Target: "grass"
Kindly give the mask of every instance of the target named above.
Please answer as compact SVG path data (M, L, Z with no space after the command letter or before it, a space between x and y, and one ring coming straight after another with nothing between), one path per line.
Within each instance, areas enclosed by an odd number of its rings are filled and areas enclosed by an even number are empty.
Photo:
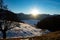
M19 40L23 39L34 40L60 40L60 31L55 31L57 32L52 32L47 34L41 35L43 36L38 36L27 38L16 38L4 39L0 39L1 40Z

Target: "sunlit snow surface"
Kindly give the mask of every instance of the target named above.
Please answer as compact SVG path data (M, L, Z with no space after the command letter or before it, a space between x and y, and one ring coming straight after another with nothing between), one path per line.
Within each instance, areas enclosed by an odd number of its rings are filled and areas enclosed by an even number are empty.
M24 23L20 23L20 26L18 27L12 28L14 29L9 30L6 32L7 38L19 37L22 38L30 37L37 36L41 36L43 32L42 33L41 29L37 29L37 28L31 26L31 25ZM0 31L0 37L2 37L2 33Z
M21 20L24 22L33 26L34 26L41 20Z
M6 34L8 38L13 37L30 37L37 36L41 35L40 30L41 32L41 29L37 29L29 25L24 23L20 23L20 27L16 27L12 29L7 31ZM2 34L0 31L0 36L1 38Z

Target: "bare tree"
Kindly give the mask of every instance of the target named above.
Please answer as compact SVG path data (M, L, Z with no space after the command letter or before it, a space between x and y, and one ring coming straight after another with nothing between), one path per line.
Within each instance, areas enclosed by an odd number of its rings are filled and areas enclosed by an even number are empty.
M10 21L2 20L2 22L0 22L0 31L2 32L4 40L6 37L6 32L9 30L14 28L15 27L17 26L15 25L20 23L18 22Z
M7 31L15 27L16 25L15 26L13 22L17 22L15 23L18 24L20 20L18 19L17 15L10 11L6 10L4 10L0 9L0 31L2 32L4 40L6 37L6 31Z
M5 6L3 0L0 0L0 9L8 10L6 9L8 9L7 6L6 4Z

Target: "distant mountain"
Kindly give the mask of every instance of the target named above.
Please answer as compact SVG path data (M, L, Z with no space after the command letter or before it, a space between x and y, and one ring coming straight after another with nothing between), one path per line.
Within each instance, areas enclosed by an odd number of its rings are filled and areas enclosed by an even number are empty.
M20 13L16 15L18 16L20 20L29 19L30 19L30 15L22 13Z
M11 21L22 22L18 17L17 14L9 10L0 9L0 20L6 20Z
M36 20L34 19L39 20L40 20L49 16L52 16L48 14L39 14L35 19L32 15L31 17L31 14L29 14L19 13L16 15L20 18L18 19L24 20L28 20L29 19Z

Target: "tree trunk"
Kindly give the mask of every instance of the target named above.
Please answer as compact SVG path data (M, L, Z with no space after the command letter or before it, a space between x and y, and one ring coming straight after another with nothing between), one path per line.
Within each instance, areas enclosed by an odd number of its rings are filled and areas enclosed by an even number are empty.
M3 30L2 32L3 36L3 39L6 39L6 31Z

